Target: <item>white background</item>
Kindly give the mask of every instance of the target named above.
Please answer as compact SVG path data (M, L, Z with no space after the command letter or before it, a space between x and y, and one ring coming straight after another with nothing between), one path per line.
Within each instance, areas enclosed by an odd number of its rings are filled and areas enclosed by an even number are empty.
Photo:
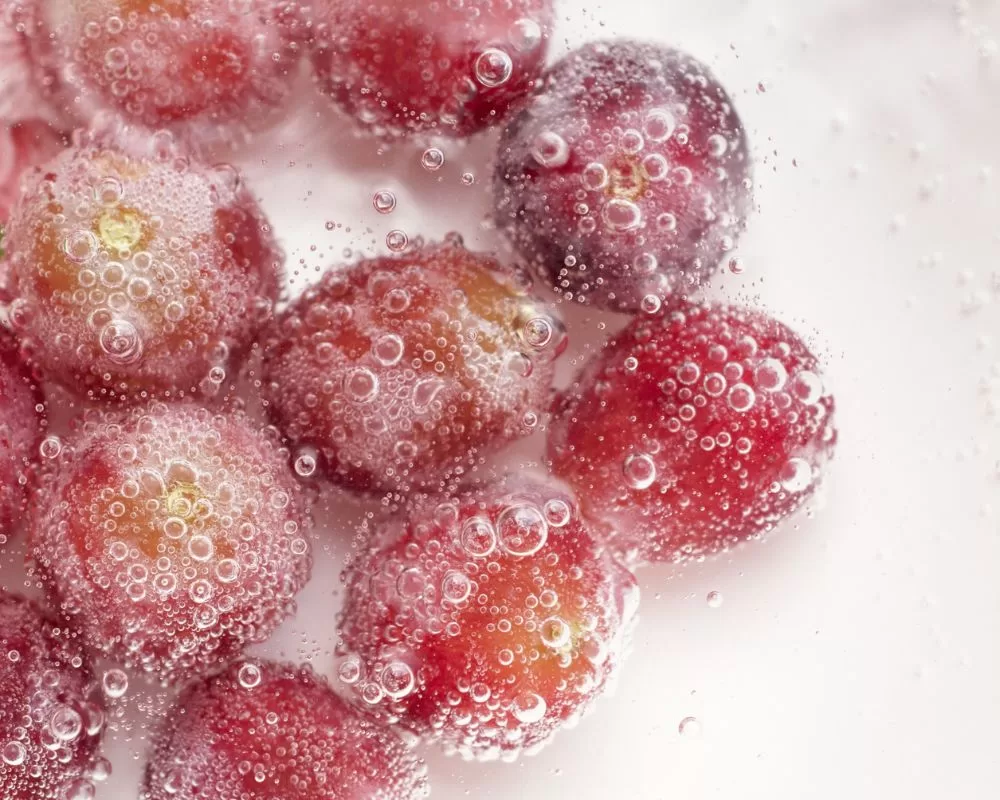
M738 251L747 271L718 280L723 294L761 304L802 331L826 357L829 382L837 394L840 445L816 519L793 521L765 543L684 571L663 567L643 570L641 620L616 694L541 754L514 765L471 765L425 750L435 798L574 798L705 799L990 798L1000 796L1000 535L1000 428L991 406L1000 407L1000 156L1000 3L990 0L623 0L605 6L562 0L553 56L584 40L617 35L653 38L681 47L710 63L734 97L755 148L758 210ZM304 91L302 113L235 160L246 169L295 268L303 260L295 288L344 258L344 249L384 251L384 233L394 228L434 238L458 229L475 248L497 245L480 223L489 209L489 134L464 147L442 142L447 165L433 174L419 166L423 145L404 144L382 153ZM321 498L314 579L303 594L300 615L257 652L294 660L308 660L332 677L333 613L339 602L338 567L363 508L330 494ZM115 774L98 792L100 800L134 798L158 697L134 677L108 748ZM572 343L562 376L620 320L567 310ZM371 194L385 187L397 191L397 210L385 218L372 211ZM17 547L5 572L7 586L22 588ZM530 463L540 450L538 440L519 447L513 462ZM708 591L722 593L722 607L707 605ZM682 735L677 727L686 716L698 718Z

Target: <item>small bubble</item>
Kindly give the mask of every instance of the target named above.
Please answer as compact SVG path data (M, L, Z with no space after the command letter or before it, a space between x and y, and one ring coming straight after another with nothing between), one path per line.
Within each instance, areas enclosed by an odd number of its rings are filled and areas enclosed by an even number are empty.
M112 320L101 331L99 337L100 346L110 360L116 364L123 365L133 364L141 358L143 350L142 342L134 325L126 320Z
M351 685L357 683L361 676L361 664L359 659L354 656L350 656L341 663L338 669L338 676L340 680L346 684Z
M569 643L571 634L570 628L565 621L558 617L551 617L543 622L541 626L541 637L544 644L548 647L555 649L560 649Z
M773 358L766 358L755 368L754 377L757 386L767 392L777 392L784 388L787 381L787 371L781 362Z
M443 598L453 603L459 603L465 600L471 592L472 588L471 582L465 574L457 570L453 570L446 573L442 581L441 591Z
M48 459L53 459L58 457L62 451L62 440L57 436L51 435L44 438L39 447L39 452L42 457Z
M516 719L524 724L532 724L541 721L544 717L547 710L547 702L539 695L530 691L525 691L518 694L514 699L511 708L511 712Z
M547 131L538 135L532 144L531 153L536 162L547 168L557 168L565 165L569 161L570 149L568 143L558 133Z
M808 405L812 405L816 404L823 394L823 386L822 381L816 373L806 370L798 373L793 379L790 387L793 395L802 403Z
M680 721L678 728L678 732L683 736L696 738L700 736L702 731L702 727L700 721L694 717L686 717Z
M59 706L49 719L49 728L53 736L61 742L70 742L76 740L83 730L83 720L78 712L67 706Z
M545 544L548 534L548 526L541 512L534 505L525 504L514 506L503 511L497 521L498 540L502 548L509 554L520 557L532 555L540 550Z
M482 85L488 88L494 88L507 82L511 77L513 70L513 62L507 53L497 48L488 48L479 55L474 64L474 72L477 79Z
M396 229L389 231L386 235L386 244L389 250L393 252L400 252L405 249L409 241L406 233L401 230Z
M551 527L563 527L570 521L572 510L569 504L565 501L559 498L554 498L549 500L544 504L543 509L546 520Z
M386 190L380 190L375 193L373 197L373 206L378 213L383 214L389 214L396 208L396 198L393 192Z
M311 451L301 452L295 459L293 466L295 473L301 477L305 478L310 477L314 474L317 468L317 458L315 452Z
M755 392L747 385L743 383L737 383L729 389L727 396L728 403L733 410L742 413L750 410L754 405L756 398Z
M0 754L4 763L10 766L19 766L24 762L26 755L26 748L20 742L11 740L3 748Z
M344 379L344 389L349 399L356 403L366 403L371 401L378 395L379 389L378 377L369 369L361 367L351 371Z
M251 689L255 688L261 683L262 677L262 670L255 664L247 662L240 666L237 675L238 682L244 689Z
M469 554L475 557L486 557L496 549L497 540L495 531L490 521L482 517L474 517L463 524L460 540L463 547Z
M124 671L115 668L108 670L104 673L102 683L105 694L110 698L115 699L122 697L127 691L129 683L128 676Z
M607 228L612 231L619 232L633 230L639 227L641 223L641 210L633 201L616 198L606 202L602 212L602 217Z
M657 474L656 466L651 456L644 454L634 454L627 457L623 466L623 474L629 486L637 490L642 490L650 487L655 481Z
M729 259L728 265L730 272L734 274L742 274L745 270L745 266L742 258L735 256Z
M462 183L467 186L472 186L475 182L475 175L471 172L464 172L461 177Z
M406 663L396 661L389 664L382 670L380 677L380 683L387 696L395 700L404 698L413 691L415 684L415 677L412 670Z
M808 488L812 482L812 469L809 463L801 458L791 458L783 467L778 478L782 487L788 492L801 492Z
M542 41L542 29L534 20L527 18L521 18L513 23L508 33L508 39L515 50L524 53L535 50Z
M421 158L421 163L424 169L428 171L437 171L445 164L445 157L444 153L440 148L434 147L430 147L423 152Z
M676 122L674 117L667 109L653 109L647 113L643 128L644 134L650 141L657 142L662 142L670 138L676 128Z
M706 597L707 605L711 608L720 608L723 604L723 597L721 593L717 591L709 591Z

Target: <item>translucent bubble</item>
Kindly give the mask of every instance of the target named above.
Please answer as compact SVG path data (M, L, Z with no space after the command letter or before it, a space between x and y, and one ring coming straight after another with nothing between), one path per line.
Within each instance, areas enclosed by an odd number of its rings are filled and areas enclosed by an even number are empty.
M427 378L421 380L414 386L412 399L414 410L419 413L423 413L427 411L438 395L446 385L444 381L437 378Z
M484 87L491 88L499 86L509 81L513 71L513 62L507 53L497 48L488 48L479 55L474 64L474 71L476 78Z
M542 41L542 29L533 19L523 18L513 22L508 34L508 39L515 50L524 53L534 51Z
M766 358L759 363L754 372L755 383L761 389L768 392L777 392L784 388L788 377L786 369L781 362L773 358Z
M423 571L417 567L411 567L404 570L399 575L396 581L396 590L402 597L411 598L415 598L424 594L427 586L427 578Z
M730 258L728 263L729 269L733 274L742 274L745 270L745 266L743 260L739 256Z
M728 147L728 143L722 135L718 134L713 134L708 137L707 143L709 155L714 158L721 158L727 151Z
M522 336L526 343L530 346L536 349L543 349L552 341L554 330L551 321L543 317L535 317L525 323L521 330Z
M441 590L443 598L451 602L456 603L464 601L469 595L472 589L472 584L468 577L463 573L457 570L453 570L446 573L442 581Z
M511 712L518 721L524 724L532 724L541 721L544 717L547 710L547 703L539 694L529 691L525 691L518 694L514 699L511 708Z
M216 565L215 572L216 578L223 584L233 583L239 577L240 569L239 563L234 559L223 559Z
M402 699L413 691L415 684L415 677L411 668L403 662L391 662L382 671L379 677L380 683L387 696L395 700Z
M91 259L96 253L99 247L97 237L90 231L81 230L70 234L63 243L63 250L70 260L77 263L83 263Z
M116 699L122 697L127 691L129 683L128 677L126 673L120 669L114 668L106 671L103 676L102 683L104 692L109 698Z
M80 735L83 729L83 720L77 711L67 706L58 706L50 718L49 723L49 729L54 737L61 742L70 742L76 740Z
M532 555L540 550L545 544L548 534L548 525L540 510L532 504L522 504L505 509L500 515L497 521L498 543L508 554L521 557Z
M560 649L569 643L571 635L571 630L568 624L564 620L559 617L551 617L543 622L541 626L541 637L544 644L549 647L555 649Z
M437 171L445 164L445 156L442 150L436 147L430 147L423 152L421 158L421 163L424 168L429 171Z
M641 209L634 202L625 199L615 198L606 203L602 211L602 217L608 229L617 232L622 232L636 229L641 225Z
M104 782L112 775L112 766L109 760L103 757L96 757L90 771L90 775L93 780L99 782Z
M643 127L643 131L646 138L653 142L661 142L670 138L676 128L676 121L672 113L664 108L650 110L646 116Z
M646 294L640 302L640 307L643 312L650 314L654 314L660 311L662 306L662 302L659 297L653 294Z
M717 591L710 591L706 597L706 601L709 607L714 608L720 608L723 604L723 597L721 593Z
M109 360L120 365L128 365L137 362L142 356L143 346L137 330L133 324L126 320L112 320L102 330L99 335L99 343L101 348L106 354Z
M53 459L58 457L62 451L62 440L57 436L51 435L44 438L39 447L39 452L42 457L48 459Z
M386 244L389 250L393 252L400 252L404 250L409 242L407 234L403 231L398 229L390 231L386 234Z
M677 380L682 384L690 386L697 382L701 374L700 368L698 364L689 361L681 365L678 369L677 376Z
M369 369L361 367L351 371L344 379L344 386L345 392L349 399L356 403L366 403L371 401L377 396L379 389L378 377Z
M793 379L790 387L793 395L801 402L807 405L815 405L823 395L823 384L821 379L816 373L806 370L798 373Z
M96 793L96 789L94 785L90 780L83 778L78 778L67 784L63 790L62 797L65 800L94 800Z
M247 662L240 666L237 675L238 684L246 689L252 689L256 687L261 683L262 677L262 670L255 664Z
M195 561L202 562L210 560L214 554L214 545L212 541L209 537L202 535L195 535L188 542L187 549L190 556Z
M317 466L317 458L315 452L310 450L299 453L294 460L293 467L296 474L304 478L310 477L316 472Z
M809 463L801 458L790 458L783 467L779 475L779 481L785 490L791 492L801 492L808 488L812 482L812 469Z
M486 557L495 550L497 543L497 538L495 530L489 520L483 517L473 517L465 522L461 531L460 540L463 548L471 555L475 557Z
M472 186L475 182L475 177L474 173L470 172L464 172L461 177L462 183L467 186Z
M634 489L642 490L651 486L655 480L657 475L656 467L652 457L646 454L634 454L627 457L623 466L623 474L628 485Z
M101 205L107 207L112 207L118 204L121 200L124 194L124 188L121 182L112 175L103 179L95 186L94 190L95 200Z
M547 168L557 168L565 165L569 161L570 151L568 143L557 133L549 131L539 134L532 143L531 154L538 164Z
M395 334L384 334L373 342L372 347L372 352L376 360L384 366L393 366L399 363L403 356L404 352L404 343L401 337Z
M0 752L0 756L5 764L12 766L20 766L24 761L26 757L26 748L20 742L11 740L7 743Z
M734 410L741 413L745 412L751 409L754 405L756 398L755 392L747 385L743 383L735 383L729 390L727 397L729 406Z
M354 656L350 656L342 661L338 668L338 676L340 680L349 685L353 685L360 679L362 670L360 660Z
M666 158L660 154L654 153L644 157L641 163L642 169L648 180L655 183L663 180L669 175L669 164Z
M645 144L642 135L639 131L632 129L628 129L622 133L619 141L619 145L624 152L631 155L637 154L644 148Z
M545 502L543 507L543 511L548 524L553 527L563 527L570 521L572 510L569 504L565 501L559 498L553 498Z
M373 205L376 211L381 214L389 214L396 208L396 198L393 192L386 190L380 190L375 193L373 197Z

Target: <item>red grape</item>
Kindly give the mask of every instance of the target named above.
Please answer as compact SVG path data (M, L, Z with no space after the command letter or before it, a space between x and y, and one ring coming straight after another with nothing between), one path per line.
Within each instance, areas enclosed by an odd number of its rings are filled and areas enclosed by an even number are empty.
M22 15L41 84L49 87L57 103L86 124L100 111L109 110L138 125L152 129L169 127L198 141L210 141L253 130L276 118L290 96L298 67L297 43L289 24L285 0L234 0L225 4L210 0L99 0L83 3L54 0L28 0Z
M536 427L547 405L554 360L566 344L560 323L541 302L531 297L493 257L473 253L453 241L440 245L420 246L400 255L378 258L328 273L291 308L264 339L265 365L263 392L275 421L297 449L315 448L329 477L358 489L384 490L441 485L475 465L476 459Z
M500 121L533 84L542 70L554 14L551 0L465 0L444 3L427 0L320 0L314 63L320 87L333 101L365 126L381 134L399 135L424 131L463 137Z
M287 465L287 455L241 415L222 416L192 406L155 404L123 414L93 411L85 415L54 467L45 474L31 525L31 552L48 587L91 647L136 668L155 673L167 681L233 657L247 644L262 641L294 610L294 597L308 579L310 568L307 509L303 493Z
M0 124L0 234L10 216L11 210L19 195L22 176L29 169L52 158L65 146L65 139L47 123L39 119L30 119L9 124ZM2 240L0 242L0 253L3 249Z
M637 319L585 367L577 382L568 390L548 432L553 471L576 489L586 514L611 526L610 543L628 562L675 561L704 557L765 533L798 508L811 496L834 449L833 397L824 389L817 360L797 334L761 311L731 306L679 303L662 319Z
M341 680L354 687L359 705L382 721L396 722L419 735L442 742L446 749L474 759L515 758L523 751L532 752L544 745L559 728L578 719L594 703L620 665L639 594L634 577L605 553L579 515L570 496L542 482L510 482L442 501L425 503L380 527L372 546L360 554L347 575L348 591L341 625Z
M494 183L497 221L523 255L565 295L620 310L657 310L667 295L686 292L704 280L733 246L751 204L751 164L746 135L728 95L704 65L682 52L658 45L617 41L588 44L570 53L548 71L529 105L509 123L501 139Z
M49 617L29 600L0 590L0 764L0 796L8 800L64 800L72 798L92 797L93 785L88 778L104 726L104 713L96 693L92 691L91 669L73 631L62 622Z
M244 660L231 665L220 674L200 680L186 688L168 718L147 769L140 800L398 800L414 800L428 795L423 766L394 734L362 718L320 680L310 668Z
M210 167L191 159L163 133L150 139L146 154L104 132L63 152L31 176L6 232L15 296L10 320L44 375L74 391L95 396L135 399L154 395L175 396L197 391L214 393L245 352L278 295L280 256L260 208L231 166Z

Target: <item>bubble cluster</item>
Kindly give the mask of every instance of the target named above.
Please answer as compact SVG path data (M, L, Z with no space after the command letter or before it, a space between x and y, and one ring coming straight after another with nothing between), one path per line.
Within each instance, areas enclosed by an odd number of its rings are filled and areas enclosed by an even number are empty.
M240 415L221 416L192 406L156 404L124 414L88 412L56 463L48 466L31 522L31 552L49 590L78 626L88 645L131 667L172 681L236 655L247 644L263 640L294 608L294 596L308 579L311 562L305 499L287 464L289 457ZM119 676L105 674L104 688L110 698L125 691Z
M612 545L628 562L677 561L703 557L769 531L809 499L834 448L833 398L824 388L815 356L792 330L762 312L744 308L676 301L661 319L638 318L583 370L550 426L549 451L555 474L571 483L589 514L609 524Z
M273 418L294 447L311 446L327 474L341 483L364 489L429 487L462 475L478 457L532 430L525 420L539 417L545 410L555 359L567 344L560 320L540 301L529 295L494 258L468 251L454 240L440 245L416 245L403 253L331 271L282 316L264 338L265 372L262 390Z
M291 94L301 49L293 29L300 16L295 4L272 0L242 0L226 4L205 0L163 0L159 2L65 3L58 0L34 0L21 8L19 23L26 32L30 56L41 85L62 112L86 125L98 114L109 111L149 129L168 127L200 141L237 140L275 120Z
M512 480L465 494L419 502L403 516L381 522L369 550L360 554L346 574L348 592L340 629L342 664L338 675L365 712L382 721L396 722L421 737L441 742L446 749L477 760L514 759L521 753L538 751L559 729L578 720L588 710L620 666L639 595L634 577L604 552L583 521L570 497L542 482Z
M496 223L559 292L573 298L620 310L656 310L669 295L687 292L701 283L734 246L751 204L751 165L746 134L727 94L705 65L681 52L658 45L617 41L590 43L570 53L547 72L531 101L509 124L502 136L494 180Z
M104 728L105 716L99 695L94 690L91 671L73 631L45 615L31 602L6 592L0 592L0 796L14 800L62 800L92 797L96 751Z
M134 143L117 127L114 145L110 128L64 152L32 176L10 222L7 240L15 298L10 319L23 344L46 376L74 391L109 397L174 396L195 392L212 395L249 345L259 326L267 319L278 291L280 257L260 208L231 166L208 167L197 162L165 132Z
M415 800L429 796L424 766L394 733L359 716L310 669L266 662L245 662L232 665L217 675L197 681L184 691L166 721L146 771L140 800L201 800L205 798L240 798L244 800L312 800L325 797L340 800ZM251 683L243 679L249 668L255 677Z
M0 329L0 546L4 543L23 514L26 499L25 490L30 465L37 457L42 430L42 395L32 373L19 357L17 345L5 330Z
M317 6L313 60L319 89L363 126L383 135L396 136L420 132L431 132L464 137L503 119L511 108L531 88L542 70L547 50L547 38L554 16L552 0L512 0L502 3L457 0L441 4L430 0L399 0L386 4L373 4L359 0L322 0Z

